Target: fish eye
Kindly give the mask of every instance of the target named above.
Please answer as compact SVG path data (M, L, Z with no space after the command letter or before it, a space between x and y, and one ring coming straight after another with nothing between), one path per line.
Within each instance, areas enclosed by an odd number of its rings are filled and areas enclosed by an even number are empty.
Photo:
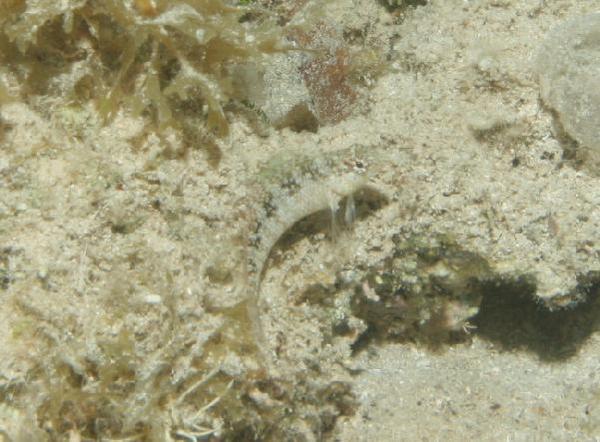
M365 172L367 168L367 164L364 161L360 160L355 160L353 163L353 168L356 172L360 173L364 173Z
M362 173L366 171L367 165L363 160L353 159L349 159L344 161L344 164L351 170L355 172Z

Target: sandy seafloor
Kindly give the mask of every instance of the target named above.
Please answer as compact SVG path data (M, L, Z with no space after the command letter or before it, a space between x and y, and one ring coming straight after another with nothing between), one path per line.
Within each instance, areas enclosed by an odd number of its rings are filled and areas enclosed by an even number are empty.
M600 10L599 1L569 0L482 0L478 1L432 0L409 11L402 23L374 0L335 0L327 8L330 19L344 26L367 29L371 39L390 47L392 70L376 79L353 114L339 124L322 127L315 133L273 130L265 137L258 136L245 122L232 116L231 136L219 142L219 164L202 148L179 156L180 142L175 134L160 138L144 135L142 123L122 115L104 128L91 111L40 113L18 102L2 107L2 119L12 128L4 134L0 170L7 185L0 187L0 252L6 279L0 292L0 380L5 390L21 398L0 405L0 440L29 426L48 384L34 385L41 373L32 369L59 355L70 367L80 367L84 360L100 364L107 357L105 344L126 329L136 338L137 372L151 377L160 361L172 361L170 376L178 383L192 372L222 363L225 375L239 378L256 367L236 354L236 333L249 334L247 326L220 331L232 351L202 350L228 319L219 312L237 304L244 296L240 249L248 233L244 213L255 195L247 187L259 163L282 150L322 149L325 153L359 144L381 151L382 162L375 162L370 183L390 199L387 205L358 220L353 231L334 244L320 232L296 238L268 264L261 289L261 320L270 350L279 355L272 373L291 378L308 369L317 382L348 381L359 404L353 415L338 417L334 431L313 438L344 441L481 440L600 440L600 341L593 318L585 317L585 330L573 334L573 350L562 356L546 358L544 349L527 342L527 319L523 321L519 345L507 346L473 329L467 339L435 350L413 343L381 340L352 355L352 333L326 340L318 324L324 319L319 302L304 302L302 294L315 285L331 287L339 270L379 263L390 252L391 236L415 231L420 235L451 234L464 249L487 259L496 275L533 275L539 299L576 302L577 275L599 272L600 172L564 158L564 141L557 135L555 116L542 102L534 66L535 52L548 31L569 18ZM6 385L30 385L24 390Z

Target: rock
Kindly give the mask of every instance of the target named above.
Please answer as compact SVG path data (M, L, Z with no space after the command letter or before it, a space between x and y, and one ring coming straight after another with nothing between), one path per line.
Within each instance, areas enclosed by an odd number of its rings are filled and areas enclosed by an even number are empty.
M578 143L578 157L591 164L591 168L600 174L600 13L594 13L569 20L551 31L540 47L536 62L536 69L538 73L542 97L545 103L556 112L557 117L565 132Z

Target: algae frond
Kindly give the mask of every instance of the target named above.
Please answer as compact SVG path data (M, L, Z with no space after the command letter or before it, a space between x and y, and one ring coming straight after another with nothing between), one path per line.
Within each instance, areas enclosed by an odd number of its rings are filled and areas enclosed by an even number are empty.
M93 100L104 117L110 118L124 106L139 114L148 114L159 126L176 125L181 115L193 113L204 118L210 129L218 135L227 134L228 126L223 109L228 100L239 98L229 70L234 65L250 61L259 64L263 54L278 51L283 47L280 28L269 21L267 13L260 21L242 20L254 7L229 4L221 0L188 0L173 2L164 0L102 1L73 0L62 2L43 0L3 2L0 12L0 61L22 85L22 96L55 96L78 102ZM0 86L0 98L6 95L5 87Z

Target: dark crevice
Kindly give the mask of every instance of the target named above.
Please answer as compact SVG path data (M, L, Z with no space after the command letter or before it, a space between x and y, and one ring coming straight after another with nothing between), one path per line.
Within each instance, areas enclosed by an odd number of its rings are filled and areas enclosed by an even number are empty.
M368 328L358 336L352 346L353 355L377 345L383 345L388 342L410 343L425 347L432 352L443 351L450 346L468 342L473 336L491 342L502 351L522 351L532 353L545 362L563 362L576 355L591 335L600 329L600 272L589 272L578 277L578 284L565 307L558 307L556 297L546 303L538 296L535 279L526 276L510 278L492 274L477 279L464 270L468 263L473 264L477 260L464 258L456 275L462 275L469 284L460 284L456 292L446 292L436 285L427 283L426 274L422 274L421 290L414 294L402 284L403 276L398 279L390 278L395 270L372 272L383 282L379 287L371 283L372 278L365 279L378 296L369 298L362 293L363 289L358 285L352 304L353 314L365 322ZM447 312L453 312L447 308L455 305L456 293L460 293L462 302L480 297L478 312L464 323L464 327L449 327ZM432 249L432 256L439 260L446 248ZM449 249L450 256L459 256L457 250ZM475 267L474 275L482 270ZM349 332L340 327L341 334ZM387 279L391 281L390 285L384 284ZM462 262L455 259L454 264Z
M600 322L600 277L596 275L589 280L582 281L577 291L584 293L584 299L572 307L552 310L539 301L535 294L535 285L524 280L508 281L488 285L485 289L479 312L471 321L477 328L475 333L480 337L496 344L505 351L526 351L533 352L543 361L562 361L574 356L592 333L596 331Z

